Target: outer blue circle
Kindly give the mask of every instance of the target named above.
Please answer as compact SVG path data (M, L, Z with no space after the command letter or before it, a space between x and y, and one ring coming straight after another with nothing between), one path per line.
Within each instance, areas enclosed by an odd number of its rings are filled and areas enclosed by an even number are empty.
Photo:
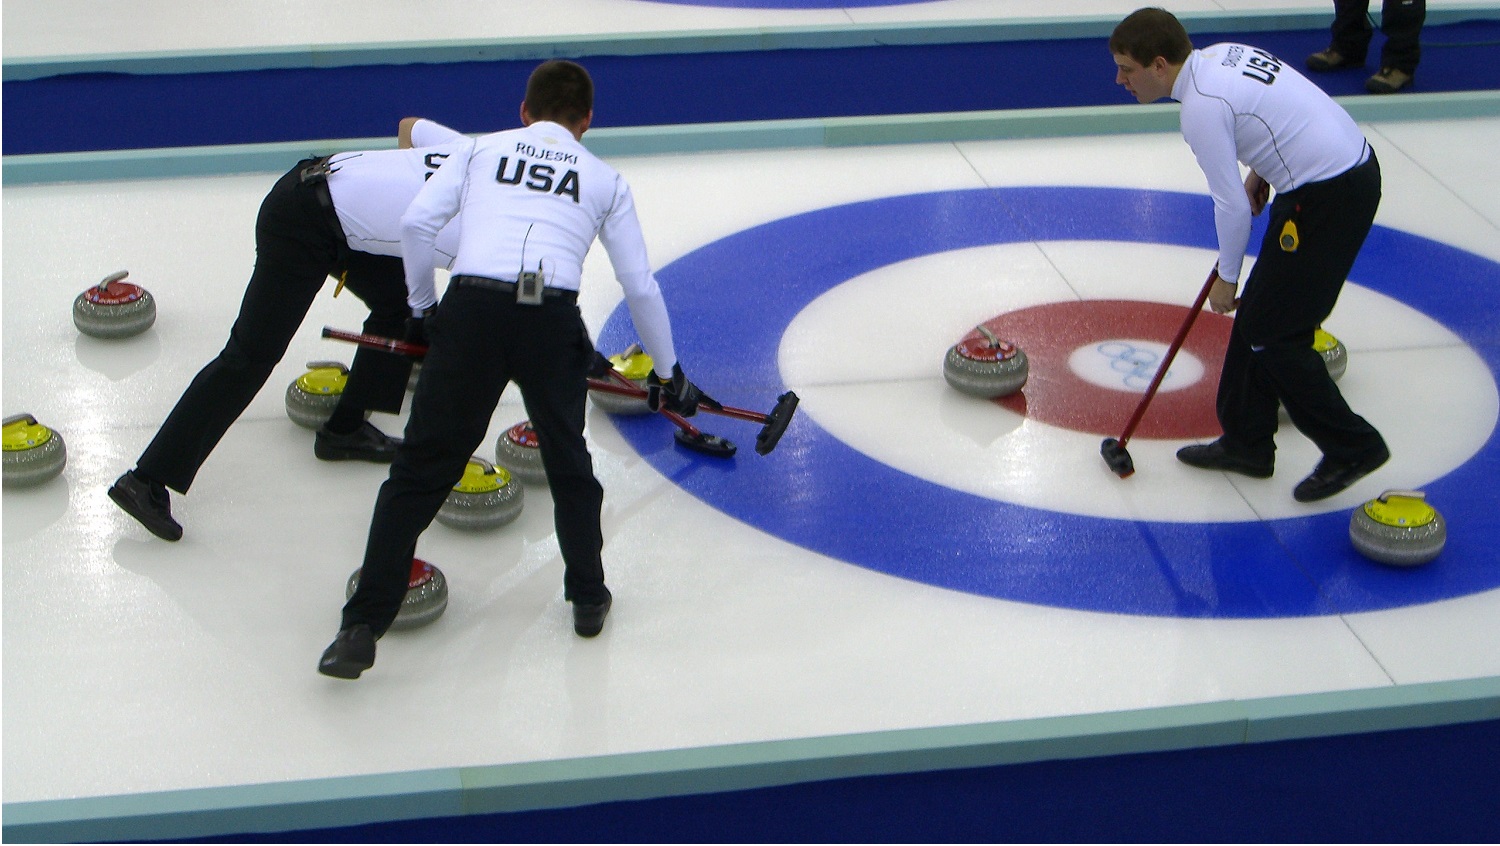
M1078 516L987 499L906 475L849 447L800 413L772 455L762 457L746 449L730 461L697 456L673 445L669 422L654 416L614 418L628 442L668 478L715 508L769 533L826 556L915 581L982 595L1054 607L1155 616L1253 618L1328 615L1401 607L1471 594L1500 586L1500 562L1490 546L1500 529L1495 490L1500 464L1495 431L1470 461L1424 488L1449 523L1448 545L1434 563L1404 570L1376 564L1357 554L1348 538L1349 511L1250 523L1168 523ZM847 280L889 264L946 251L996 244L1057 240L1146 242L1214 249L1210 199L1202 195L1110 188L1016 187L895 196L817 210L759 225L699 248L657 273L673 313L676 347L693 380L730 405L768 412L785 388L777 366L777 348L791 320L815 298ZM1500 368L1500 264L1412 234L1376 226L1350 276L1439 320L1478 352L1493 373ZM622 305L600 332L600 349L621 349L638 337ZM722 417L700 417L712 431L749 443L757 428ZM916 278L908 301L890 303L890 308L920 308L925 291ZM1097 477L1072 480L1076 484L1121 484L1101 461ZM1413 409L1414 415L1443 414L1443 409Z

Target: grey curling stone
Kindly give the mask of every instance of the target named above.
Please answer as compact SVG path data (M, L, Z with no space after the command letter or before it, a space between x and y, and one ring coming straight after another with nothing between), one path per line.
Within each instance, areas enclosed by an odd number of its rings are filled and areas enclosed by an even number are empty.
M331 416L343 393L347 381L349 370L343 363L331 361L308 362L308 371L291 383L286 392L286 410L289 418L298 425L315 430L321 428ZM364 415L367 420L371 414L367 410Z
M948 349L944 362L944 377L948 384L963 393L988 399L1002 397L1019 391L1027 381L1029 370L1028 357L1020 348L995 336L986 326L976 326L977 335L968 337Z
M1425 493L1418 491L1387 491L1379 497L1365 503L1353 513L1349 530L1351 542L1360 553L1375 561L1399 567L1414 567L1431 561L1440 553L1446 542L1446 524L1441 514L1425 502Z
M80 293L74 301L72 311L74 324L79 331L90 336L105 339L116 339L130 337L144 332L154 324L157 312L155 300L144 288L124 281L129 271L119 271L104 278L100 283Z
M524 486L512 480L510 472L478 457L470 459L459 482L448 495L436 516L438 522L451 528L478 530L497 528L515 520L522 511L524 499Z
M1344 374L1347 368L1348 360L1347 348L1339 339L1319 327L1315 332L1314 343L1314 349L1318 351L1323 360L1332 379L1337 382Z
M444 613L448 604L449 591L446 577L437 567L421 559L414 558L408 584L408 588L399 611L391 626L392 630L413 629L432 623ZM352 597L359 583L360 571L356 570L349 578L346 585L346 600Z
M645 354L638 345L633 345L625 351L609 359L615 371L640 390L646 390L646 379L653 366L653 362L649 355ZM652 413L644 398L627 396L598 390L591 390L589 394L593 403L608 414L639 415Z
M528 420L516 424L508 429L498 438L496 448L496 464L508 469L515 478L519 478L524 483L546 485L547 480L540 453L538 436Z
M60 475L66 464L66 446L61 434L41 424L29 413L6 418L3 422L3 484L7 487L26 487L39 485Z

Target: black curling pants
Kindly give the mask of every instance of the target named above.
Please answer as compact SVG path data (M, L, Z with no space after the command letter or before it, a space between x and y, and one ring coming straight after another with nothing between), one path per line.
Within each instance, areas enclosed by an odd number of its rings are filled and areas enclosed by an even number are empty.
M257 260L227 342L220 354L197 374L138 461L137 471L185 494L205 460L270 377L329 275L346 274L346 288L372 309L362 328L365 333L401 337L409 314L401 259L349 250L331 206L325 206L327 184L302 182L299 173L314 160L305 160L279 179L261 204L256 225ZM355 354L341 403L358 409L399 412L412 363L403 356L361 348Z
M1420 35L1425 19L1425 0L1384 0L1382 4L1381 31L1387 37L1381 52L1380 68L1394 68L1410 74L1414 73L1420 61ZM1374 32L1368 18L1369 0L1335 0L1335 19L1331 29L1331 47L1344 57L1357 63L1364 63Z
M593 361L593 347L573 297L548 297L539 307L516 304L513 294L461 284L456 279L448 286L428 333L430 343L402 442L376 500L357 590L344 607L341 628L367 623L379 636L387 630L401 608L419 535L428 527L474 454L478 453L503 390L513 380L520 389L530 421L536 432L554 506L554 523L565 567L565 599L587 605L602 602L610 595L604 583L600 518L603 496L584 437L588 369Z
M1252 460L1273 461L1278 420L1278 404L1285 407L1292 423L1333 460L1359 459L1383 442L1377 430L1350 409L1313 345L1314 333L1332 311L1347 276L1372 225L1381 194L1380 168L1372 150L1368 161L1340 175L1277 196L1271 206L1269 224L1255 264L1244 285L1221 372L1216 408L1228 450ZM1301 242L1295 253L1282 250L1278 239L1287 220L1295 219Z

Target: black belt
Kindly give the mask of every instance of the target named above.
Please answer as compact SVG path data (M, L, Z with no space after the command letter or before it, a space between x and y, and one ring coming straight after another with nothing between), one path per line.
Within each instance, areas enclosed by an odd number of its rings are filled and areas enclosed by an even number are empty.
M1371 167L1373 162L1378 162L1372 146L1366 142L1362 154L1363 160L1340 173L1322 180L1306 183L1291 191L1286 192L1285 196L1292 196L1309 187L1334 184L1340 180L1350 177L1364 169Z
M451 277L450 283L463 286L473 287L513 294L517 287L515 282L504 281L486 277L467 275L456 275ZM544 299L559 299L571 303L576 303L578 291L551 287L545 287L543 293Z

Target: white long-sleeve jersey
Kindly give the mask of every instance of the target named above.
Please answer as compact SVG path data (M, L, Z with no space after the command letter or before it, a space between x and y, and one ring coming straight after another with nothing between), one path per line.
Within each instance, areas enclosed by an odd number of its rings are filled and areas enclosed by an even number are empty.
M432 173L436 172L452 150L451 145L465 140L463 135L438 123L422 119L412 128L413 149L345 152L330 157L328 184L334 207L351 249L376 255L401 256L400 217ZM435 267L448 267L457 251L457 229L455 225L438 234L434 255Z
M604 245L638 332L658 374L670 374L676 358L666 307L650 265L631 190L621 175L583 147L563 125L540 120L527 127L490 134L456 146L445 165L432 176L402 217L402 240L410 303L415 310L435 304L434 240L446 224L463 209L452 273L515 282L523 271L540 273L547 287L577 291L581 285L583 261L596 238Z
M1219 251L1218 272L1223 281L1238 283L1249 239L1252 213L1239 166L1243 162L1280 193L1337 175L1363 162L1368 154L1364 135L1347 112L1307 78L1267 52L1246 44L1222 43L1192 51L1174 83L1171 97L1181 103L1181 131L1206 176L1214 204Z

